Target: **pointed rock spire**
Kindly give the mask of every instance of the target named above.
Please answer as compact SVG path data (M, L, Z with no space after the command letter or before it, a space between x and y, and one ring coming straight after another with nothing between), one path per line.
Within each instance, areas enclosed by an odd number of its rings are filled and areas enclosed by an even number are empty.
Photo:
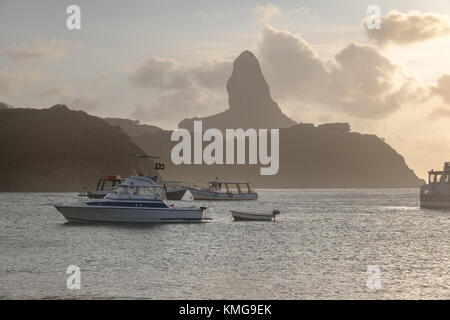
M203 120L203 129L212 128L224 129L227 128L278 128L289 127L297 123L288 117L282 112L277 104L271 99L269 87L264 77L259 63L254 54L249 51L243 51L236 59L233 64L233 71L227 83L227 90L229 98L229 108L223 112L215 115L203 118L194 118L197 120ZM193 126L193 119L186 119L180 122L179 127L192 130Z

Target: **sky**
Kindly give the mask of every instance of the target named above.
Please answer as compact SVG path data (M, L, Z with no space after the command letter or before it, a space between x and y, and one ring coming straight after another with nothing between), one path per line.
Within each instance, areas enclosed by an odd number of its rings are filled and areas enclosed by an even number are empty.
M402 155L418 176L424 178L429 169L442 167L444 161L450 161L450 55L450 1L394 1L212 1L115 1L111 0L83 1L18 1L0 0L0 101L15 107L46 108L58 103L102 117L124 117L170 129L176 128L179 121L189 117L210 115L223 111L228 107L225 85L231 73L232 61L244 50L251 50L259 60L274 99L286 114L296 121L305 123L350 122L353 131L378 135ZM81 8L81 30L70 30L66 27L67 7L74 4ZM381 9L380 29L370 29L366 23L368 7L374 5Z

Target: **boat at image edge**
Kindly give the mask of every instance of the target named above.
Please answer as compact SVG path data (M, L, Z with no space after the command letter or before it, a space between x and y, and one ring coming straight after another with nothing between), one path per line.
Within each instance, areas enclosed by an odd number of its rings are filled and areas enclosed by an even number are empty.
M444 167L442 171L436 171L432 170L428 172L429 176L427 184L421 186L420 191L420 206L423 208L450 208L450 162L445 162Z
M68 205L53 205L69 221L111 222L200 222L211 219L206 217L206 208L186 207L180 208L169 205L165 196L164 186L156 184L154 180L147 177L133 176L124 180L121 184L106 195L104 199L81 202Z

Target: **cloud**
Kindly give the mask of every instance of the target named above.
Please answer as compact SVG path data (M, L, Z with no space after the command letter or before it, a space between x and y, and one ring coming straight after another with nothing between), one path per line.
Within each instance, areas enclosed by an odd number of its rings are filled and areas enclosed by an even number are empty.
M132 117L143 121L158 122L158 124L165 126L172 126L188 115L204 116L218 110L215 109L225 107L226 99L222 95L216 94L212 91L193 84L190 87L183 90L177 90L161 96L154 100L149 104L137 103L135 109L132 114Z
M330 105L337 104L345 113L365 118L382 118L388 116L403 106L419 101L425 95L423 84L413 73L391 62L373 47L351 43L335 56L335 60L329 63L330 69L330 81L324 89L327 94L320 97Z
M193 83L197 83L205 87L215 88L216 87L225 87L226 81L231 73L232 65L231 61L207 61L198 66L186 69L181 67L174 59L157 57L152 57L138 66L129 76L132 83L142 88L175 89L192 88Z
M189 71L192 75L195 81L199 84L206 87L215 88L225 88L227 81L231 74L232 70L232 61L213 61L211 62L203 62L200 66L190 69Z
M263 30L261 38L258 44L258 48L263 64L263 71L269 75L271 80L270 85L271 89L283 95L292 95L303 98L307 95L311 95L315 91L321 88L324 82L328 77L328 71L324 63L318 58L313 50L308 43L301 38L285 31L280 31L270 26L266 25Z
M448 118L450 117L450 108L441 107L437 107L431 113L430 112L429 119Z
M259 22L263 24L266 24L271 23L273 18L276 17L280 16L282 13L281 8L280 10L277 6L270 4L268 4L264 6L259 6L253 9L253 13L259 16L260 16Z
M424 41L443 36L446 36L450 34L450 18L446 15L441 15L434 13L422 13L418 11L411 11L407 13L402 13L393 9L385 17L381 17L381 29L369 29L366 23L364 21L364 25L367 36L374 41L380 46L385 46L392 43L397 44L407 44Z
M68 40L62 39L50 39L42 37L37 37L39 38L35 38L29 42L15 43L7 49L6 48L6 53L9 58L15 60L42 59L56 59L60 58L65 55L71 50L75 48L81 47L81 42L73 42Z
M39 78L39 74L35 71L28 71L20 69L9 69L5 68L0 70L0 92L7 93L14 91L24 84L35 80Z
M431 90L433 94L440 97L446 104L450 105L450 75L443 74L438 80L436 85L432 86Z
M132 84L143 89L153 90L152 94L153 98L150 104L137 103L132 116L144 120L161 122L168 126L170 122L175 123L186 117L186 114L205 115L215 111L221 111L225 106L226 100L224 88L232 70L232 62L223 60L204 62L198 66L185 68L179 65L174 59L157 57L152 57L142 63L130 73L129 79Z
M430 99L436 97L440 99L439 101L444 104L433 109L429 116L430 119L446 118L450 117L450 75L444 74L437 81L435 85L430 85Z
M145 88L173 89L177 89L185 87L189 85L189 81L182 70L180 70L175 60L167 58L156 57L152 57L136 68L131 74L129 78L135 85Z
M289 8L281 8L275 5L269 3L269 4L254 7L251 11L256 20L257 24L262 26L267 25L279 25L277 24L285 25L298 24L299 19L305 22L312 22L316 17L308 6L301 6Z
M345 48L335 55L333 60L325 62L319 59L312 48L300 37L284 31L280 31L267 25L262 34L258 47L262 60L263 69L266 73L270 85L277 96L288 99L295 99L300 103L312 104L317 108L324 108L362 118L381 118L389 116L404 105L418 100L426 93L421 81L411 72L398 65L393 64L374 47L352 43L348 44Z

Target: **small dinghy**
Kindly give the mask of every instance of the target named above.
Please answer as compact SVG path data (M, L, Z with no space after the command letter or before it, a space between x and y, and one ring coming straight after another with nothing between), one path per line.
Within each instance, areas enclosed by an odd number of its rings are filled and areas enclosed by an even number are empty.
M280 211L274 209L272 213L254 213L244 212L240 211L230 210L235 221L275 221L275 219L276 215L280 214Z

